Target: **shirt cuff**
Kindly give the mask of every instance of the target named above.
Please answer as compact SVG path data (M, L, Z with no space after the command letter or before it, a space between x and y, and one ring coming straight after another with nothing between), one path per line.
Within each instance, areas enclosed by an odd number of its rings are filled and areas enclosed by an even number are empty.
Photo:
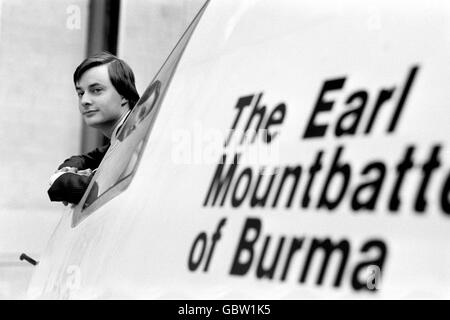
M58 177L66 173L67 172L58 172L54 174L50 177L49 183L50 187Z

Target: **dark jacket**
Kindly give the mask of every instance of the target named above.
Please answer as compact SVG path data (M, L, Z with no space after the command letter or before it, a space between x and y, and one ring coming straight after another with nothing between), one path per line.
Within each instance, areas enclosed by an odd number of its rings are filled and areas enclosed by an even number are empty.
M68 172L58 177L51 186L48 191L48 194L51 201L65 201L76 204L80 201L93 176L84 176ZM83 155L72 156L64 161L58 168L58 170L64 167L74 167L80 170L90 169L93 170L97 169L100 164L110 145L108 144Z
M58 168L58 170L64 167L74 167L80 170L90 169L93 170L97 168L100 164L110 145L109 142L108 144L94 150L86 154L82 155L73 156L65 160Z

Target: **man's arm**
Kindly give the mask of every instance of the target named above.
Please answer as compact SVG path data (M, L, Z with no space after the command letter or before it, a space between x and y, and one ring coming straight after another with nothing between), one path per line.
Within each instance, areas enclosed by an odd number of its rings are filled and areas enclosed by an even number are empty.
M98 148L86 154L82 155L73 156L65 160L58 168L60 171L62 168L69 167L77 168L78 170L91 169L93 170L97 168L102 160L108 149L110 145L109 143L106 145Z
M108 144L83 155L73 156L66 160L59 166L57 171L50 178L50 186L48 193L51 201L61 201L65 204L69 203L76 204L80 201L92 178L93 174L93 170L97 169L100 164L110 145L109 142Z
M51 201L60 201L75 204L79 203L91 180L94 174L88 175L83 175L71 172L67 172L57 177L48 190L48 194Z

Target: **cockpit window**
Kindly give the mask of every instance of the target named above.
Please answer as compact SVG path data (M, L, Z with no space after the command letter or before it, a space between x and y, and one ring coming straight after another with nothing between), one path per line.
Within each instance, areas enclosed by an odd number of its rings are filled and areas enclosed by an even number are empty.
M76 226L84 219L97 209L128 188L135 174L160 108L165 94L181 57L194 30L208 3L208 0L200 10L183 35L136 105L130 113L122 126L117 133L115 143L111 145L95 174L79 204L75 207L72 222L72 227Z
M123 126L117 134L117 139L122 142L125 138L129 136L144 119L151 114L154 109L157 100L159 96L161 85L160 81L155 81L147 88L139 101L133 109Z

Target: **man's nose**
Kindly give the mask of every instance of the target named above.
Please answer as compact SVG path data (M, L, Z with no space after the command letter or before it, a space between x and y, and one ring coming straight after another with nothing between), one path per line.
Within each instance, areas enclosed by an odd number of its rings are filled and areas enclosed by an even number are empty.
M85 92L85 94L84 92L80 99L81 105L85 107L91 105L92 103L91 99L89 94Z

